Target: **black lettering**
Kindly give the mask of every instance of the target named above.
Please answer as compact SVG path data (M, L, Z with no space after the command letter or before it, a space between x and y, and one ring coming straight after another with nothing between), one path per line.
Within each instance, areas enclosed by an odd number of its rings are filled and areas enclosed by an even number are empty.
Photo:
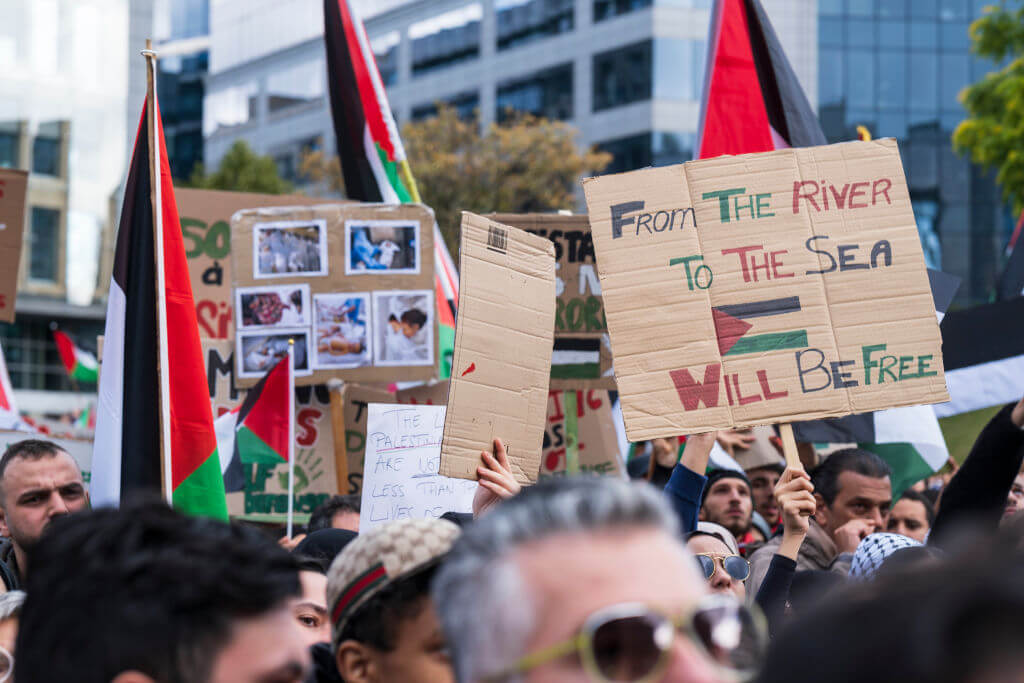
M807 239L805 245L808 250L820 256L825 256L829 261L831 265L827 268L819 271L807 271L806 274L811 275L825 274L835 271L837 266L836 262L833 256L827 251L815 249L812 245L812 241L819 239L828 239L828 235L815 235Z
M629 201L610 206L612 230L612 238L616 239L621 237L623 227L630 225L634 222L634 218L624 216L628 213L644 209L644 201Z

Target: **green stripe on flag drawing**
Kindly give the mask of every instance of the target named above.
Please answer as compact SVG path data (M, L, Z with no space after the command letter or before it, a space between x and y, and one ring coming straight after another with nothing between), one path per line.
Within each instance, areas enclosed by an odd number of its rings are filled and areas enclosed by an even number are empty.
M262 464L275 465L286 462L286 458L279 454L249 428L243 426L238 429L236 436L236 447L239 454L239 458L243 464Z
M747 337L742 337L723 355L730 356L754 353L760 353L778 350L804 348L808 347L807 330L798 330L789 332L775 333L769 333Z
M596 379L600 377L600 363L583 363L581 364L553 364L551 368L551 377L557 379Z

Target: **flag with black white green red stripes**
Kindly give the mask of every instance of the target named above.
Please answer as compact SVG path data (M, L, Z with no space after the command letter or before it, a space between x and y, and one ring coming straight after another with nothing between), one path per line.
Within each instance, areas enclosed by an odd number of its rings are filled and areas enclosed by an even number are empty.
M98 363L95 355L79 346L67 333L54 329L53 334L61 360L70 379L83 383L95 383L98 378Z

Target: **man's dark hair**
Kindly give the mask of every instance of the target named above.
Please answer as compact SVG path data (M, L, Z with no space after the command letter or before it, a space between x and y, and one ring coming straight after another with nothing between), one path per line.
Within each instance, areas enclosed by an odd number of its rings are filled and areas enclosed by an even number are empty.
M403 621L416 618L426 606L430 590L430 585L437 568L436 564L398 580L387 586L358 609L349 620L342 633L339 641L352 640L372 647L383 652L391 652L397 647L398 628Z
M127 505L120 510L98 509L54 520L30 555L31 567L17 641L18 663L15 681L106 683L123 671L136 670L161 683L202 683L207 681L219 651L229 642L235 621L265 615L301 592L295 562L289 554L252 528L178 514L162 504L150 501Z
M63 448L50 441L35 439L27 439L10 444L0 458L0 479L2 479L10 462L16 458L22 458L30 460L38 460L44 457L55 457L60 453L65 452Z
M929 527L933 526L935 515L935 510L934 506L927 496L921 493L913 490L908 489L901 495L900 499L915 501L921 504L924 508Z
M334 515L339 512L349 512L360 513L361 499L359 495L335 495L318 506L312 511L307 528L308 532L331 528Z
M406 324L419 326L419 328L423 328L427 321L427 315L419 309L413 308L402 313L401 322Z
M839 477L844 472L851 472L873 478L883 478L891 475L891 470L888 464L878 456L868 451L857 448L849 448L836 451L829 455L811 474L811 478L815 492L820 494L828 506L832 505L839 492Z

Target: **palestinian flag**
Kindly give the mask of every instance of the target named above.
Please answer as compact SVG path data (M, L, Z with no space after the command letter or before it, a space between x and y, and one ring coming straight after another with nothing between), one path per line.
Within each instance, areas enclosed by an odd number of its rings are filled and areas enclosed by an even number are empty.
M556 337L554 341L551 370L551 377L558 379L596 379L601 377L600 360L600 354L601 342L600 338L574 338Z
M706 74L698 136L698 159L722 155L760 152L789 147L801 147L827 144L826 138L759 0L716 0L712 9Z
M84 383L95 383L98 378L98 365L96 357L91 353L82 349L64 332L54 330L53 334L61 359L70 379Z
M421 201L409 170L404 148L362 23L349 0L324 0L325 41L331 109L338 153L347 194L350 198L365 202L404 203ZM434 227L435 281L440 342L438 347L440 376L443 380L450 376L455 334L455 317L458 295L458 274L436 223Z
M95 429L96 419L96 415L94 405L90 404L86 408L82 410L75 422L75 426L80 429Z
M12 430L17 431L38 432L38 430L22 418L18 409L7 369L2 347L0 347L0 430L8 431Z
M99 382L91 496L96 505L118 505L122 498L136 491L170 492L174 507L182 512L227 519L227 509L193 299L158 105L146 100L125 188L108 302L103 353L103 372ZM161 335L156 294L161 275L156 266L156 218L161 219L166 332ZM162 394L169 397L163 414L170 416L164 425L161 419ZM154 107L152 134L146 126L150 106ZM162 486L164 472L168 472L169 486ZM159 168L159 178L152 177L152 167ZM161 462L162 442L167 465ZM157 142L151 151L150 136Z
M948 461L949 453L933 405L923 405L898 408L793 424L796 441L827 444L838 443L845 444L856 443L858 447L876 454L888 463L893 473L891 479L893 498L898 498L904 490L941 468ZM942 321L960 283L960 278L929 269L928 274L938 321Z
M935 412L940 418L1020 400L1024 393L1024 296L1011 299L948 313L942 321L943 355L946 382L951 401L934 406Z
M248 392L240 408L223 415L215 421L219 449L224 448L230 455L229 459L222 456L221 463L226 491L236 491L244 488L243 464L261 464L276 465L288 462L289 442L292 434L289 423L290 411L289 400L293 400L289 375L289 358L287 355L279 361Z

